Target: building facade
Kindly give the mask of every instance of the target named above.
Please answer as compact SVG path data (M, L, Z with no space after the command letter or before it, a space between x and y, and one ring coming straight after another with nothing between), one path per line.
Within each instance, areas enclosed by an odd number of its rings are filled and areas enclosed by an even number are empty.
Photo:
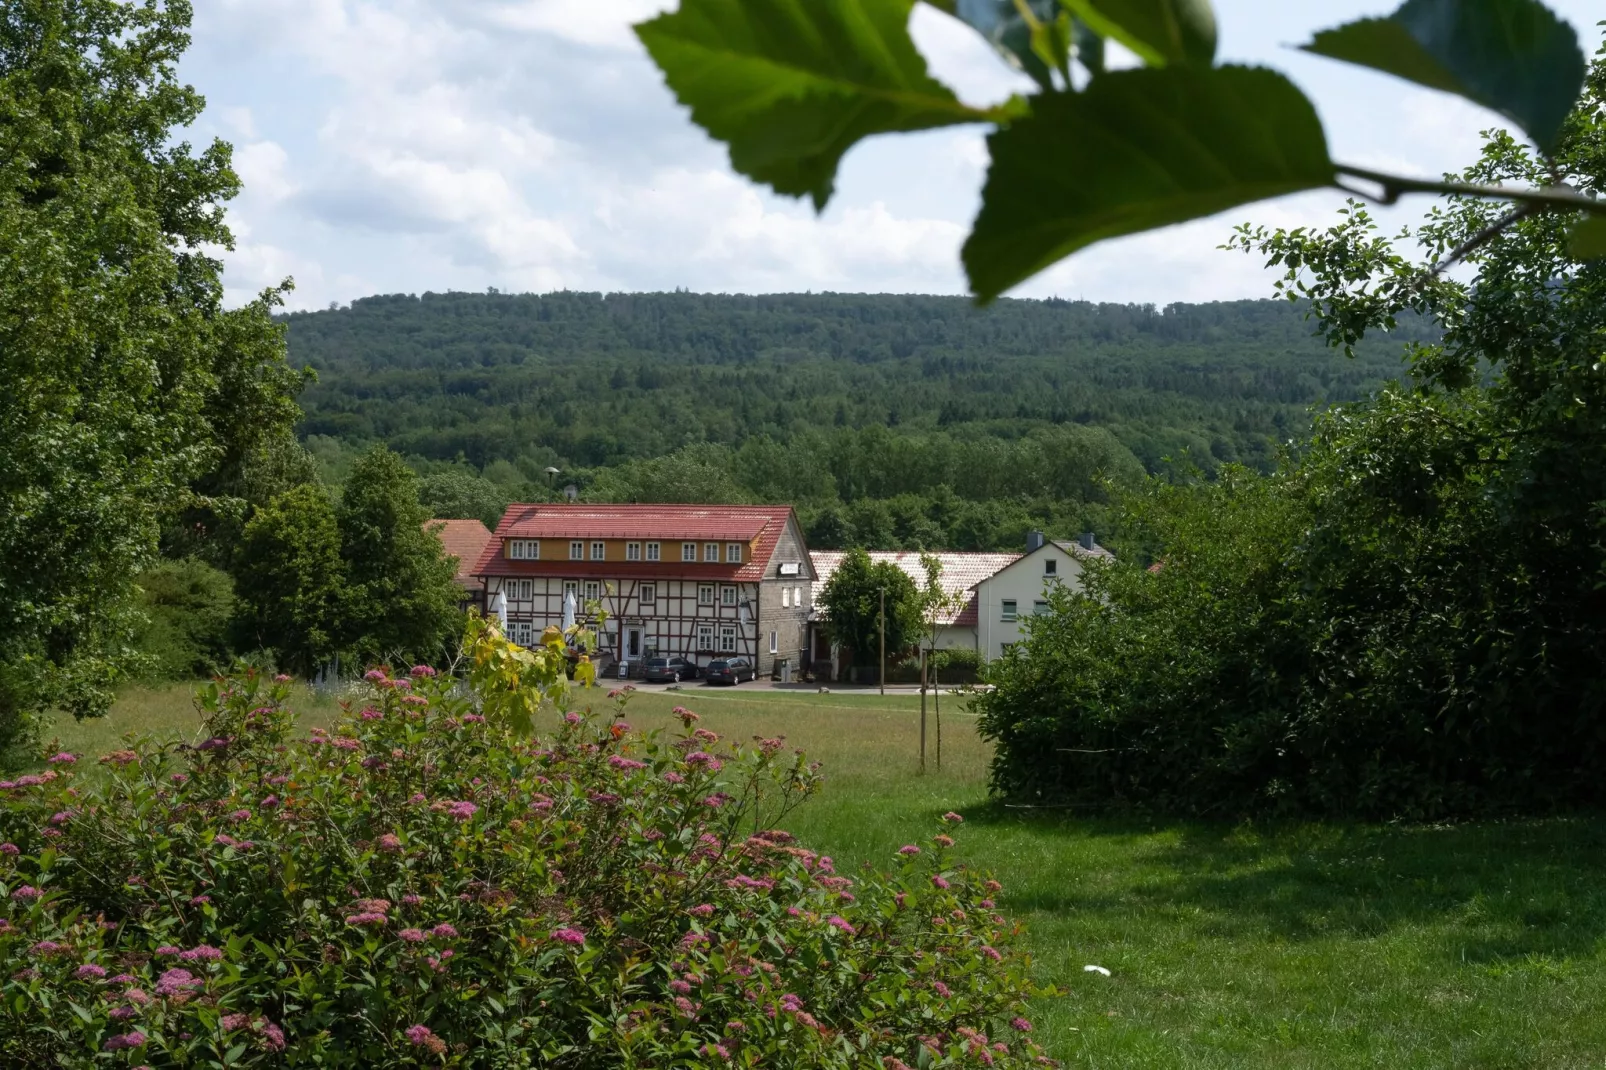
M652 656L679 656L702 666L723 656L747 656L764 675L786 660L795 670L804 665L814 572L795 513L788 507L661 505L520 504L508 508L474 570L489 606L505 595L509 637L520 644L533 643L547 625L561 625L568 597L580 608L598 602L607 615L598 632L598 650L605 672L623 661L630 672Z
M1113 557L1108 550L1098 545L1090 534L1077 542L1044 539L1034 532L1026 554L975 585L974 607L976 614L977 648L986 660L995 660L1022 638L1026 621L1033 615L1047 611L1049 594L1058 586L1080 591L1083 563L1089 559Z
M960 608L938 621L937 650L975 649L985 661L995 660L1022 638L1024 622L1034 613L1046 611L1049 592L1057 585L1080 591L1083 561L1114 556L1088 533L1075 542L1046 539L1040 531L1028 534L1026 553L940 552L932 554L941 564L940 583ZM835 677L845 669L840 650L833 657L823 619L815 618L811 642L814 672ZM918 587L925 587L926 577L921 553L913 551L869 551L872 561L893 563L909 575ZM840 551L811 552L816 577L816 597L847 554Z
M964 552L868 551L872 562L893 564L909 575L917 588L923 589L927 582L923 557L932 556L940 563L939 584L954 602L954 607L938 620L935 648L939 650L978 650L976 584L1016 561L1022 555L1014 553ZM832 651L823 622L816 618L811 646L815 656L814 671L834 678L843 671L842 650ZM847 555L847 551L811 551L810 555L816 576L815 593L821 591Z

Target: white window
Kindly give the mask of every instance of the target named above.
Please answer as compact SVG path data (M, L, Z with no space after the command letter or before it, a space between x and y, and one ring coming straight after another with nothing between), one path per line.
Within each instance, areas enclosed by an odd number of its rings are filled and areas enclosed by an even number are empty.
M585 581L585 598L588 602L599 600L601 596L600 581Z
M660 543L656 542L648 542L646 545L646 560L650 562L656 562L660 560Z
M721 626L720 631L720 639L719 652L724 653L735 653L737 649L737 629L733 626Z
M519 596L523 599L527 600L533 597L533 581L529 579L520 580L519 587Z
M769 653L773 655L778 653L779 648L778 639L778 632L774 630L769 632Z
M800 608L804 607L804 601L803 588L801 586L794 588L794 605Z
M783 608L790 608L791 604L791 588L782 587L782 602Z
M569 556L571 560L584 560L584 543L581 541L570 541Z
M719 544L715 543L706 543L704 546L704 552L703 559L705 563L718 563L719 559Z
M726 559L727 563L742 563L742 547L740 543L728 543L726 547Z
M1016 621L1018 616L1017 601L1012 599L1001 600L1001 619L1005 622L1011 622Z
M565 596L573 595L578 602L580 595L579 581L572 580L564 581L564 592Z
M693 542L684 542L682 545L682 556L681 558L683 562L695 562L697 559L697 545Z
M655 604L656 598L656 589L654 584L644 584L640 586L639 595L639 602L643 605L650 605Z
M641 560L641 544L638 542L628 542L626 545L626 560L631 561L637 561Z
M701 584L698 588L698 604L710 606L715 605L714 586L710 584Z
M539 540L510 540L508 556L512 559L519 560L539 560Z
M712 624L700 624L697 629L697 637L696 644L697 652L711 652L714 648L714 630Z
M721 599L722 605L730 607L737 605L737 588L732 585L723 585L721 588Z
M600 561L605 559L606 543L599 541L593 541L590 545L590 556L592 561Z
M1038 600L1033 602L1033 613L1036 615L1046 615L1049 611L1049 602L1042 600Z
M527 621L515 621L510 624L511 638L514 643L523 646L531 646L534 641L534 629L533 622Z

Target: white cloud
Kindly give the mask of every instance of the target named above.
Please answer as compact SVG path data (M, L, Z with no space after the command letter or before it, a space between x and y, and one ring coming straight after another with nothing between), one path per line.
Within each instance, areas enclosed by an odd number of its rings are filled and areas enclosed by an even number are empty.
M276 203L295 193L298 187L290 175L289 158L285 150L275 142L265 141L236 146L234 153L234 168L241 178L248 196L254 201Z
M821 217L730 172L724 149L692 126L629 27L674 0L211 0L198 6L193 47L183 71L212 102L197 135L233 138L246 192L230 214L240 245L228 258L231 299L292 273L299 282L295 303L312 308L374 292L499 288L818 290L963 292L958 252L976 208L988 158L980 127L866 142L844 159L835 200ZM1360 164L1430 175L1468 163L1493 116L1455 99L1282 49L1322 25L1385 9L1392 0L1334 0L1344 11L1261 0L1220 0L1224 55L1287 69L1317 100L1337 156ZM1276 225L1326 225L1342 196L1311 194L1093 248L1022 286L1018 293L1159 302L1265 295L1269 282L1255 258L1216 251L1240 218ZM911 29L934 74L971 103L992 103L1030 86L968 28L924 5L917 5ZM1388 229L1417 216L1423 204L1378 214ZM1582 27L1586 0L1558 0Z

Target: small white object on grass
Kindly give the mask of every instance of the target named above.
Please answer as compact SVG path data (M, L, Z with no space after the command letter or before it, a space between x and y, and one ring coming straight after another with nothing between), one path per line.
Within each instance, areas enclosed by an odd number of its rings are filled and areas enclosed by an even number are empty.
M1097 973L1107 977L1111 975L1111 971L1103 966L1089 964L1084 966L1084 972L1091 973Z

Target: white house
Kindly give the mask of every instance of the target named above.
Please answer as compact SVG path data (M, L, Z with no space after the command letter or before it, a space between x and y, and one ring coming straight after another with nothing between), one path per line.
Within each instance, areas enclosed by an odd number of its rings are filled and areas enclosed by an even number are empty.
M956 600L956 609L940 618L935 647L940 650L960 649L977 650L977 618L975 585L1018 559L1022 555L1013 553L954 552L933 552L929 554L941 564L939 581L945 592ZM918 588L925 588L927 578L922 559L926 555L918 551L868 551L872 562L890 562L909 575ZM847 555L846 551L810 551L810 557L816 577L814 588L814 600ZM829 648L816 621L816 639L812 645L818 658L825 658Z
M1088 533L1075 542L1048 540L1039 531L1028 534L1026 554L1000 553L940 552L932 554L942 563L941 584L950 594L963 597L962 607L941 622L936 648L977 650L987 661L1000 657L1006 645L1020 641L1022 620L1046 607L1048 589L1057 582L1078 589L1083 560L1114 557ZM894 563L923 588L926 580L920 553L913 551L869 551L872 561ZM843 551L814 551L809 554L815 575L814 600L846 555ZM829 649L818 617L812 617L815 672L831 673L836 669L835 658L825 661Z
M1085 534L1077 541L1048 540L1035 531L1028 538L1028 552L976 584L974 605L976 614L977 648L988 661L1000 658L1007 647L1019 642L1023 634L1023 624L1030 616L1047 610L1049 592L1057 585L1080 590L1083 562L1095 558L1112 558L1110 552L1097 544L1091 534Z

